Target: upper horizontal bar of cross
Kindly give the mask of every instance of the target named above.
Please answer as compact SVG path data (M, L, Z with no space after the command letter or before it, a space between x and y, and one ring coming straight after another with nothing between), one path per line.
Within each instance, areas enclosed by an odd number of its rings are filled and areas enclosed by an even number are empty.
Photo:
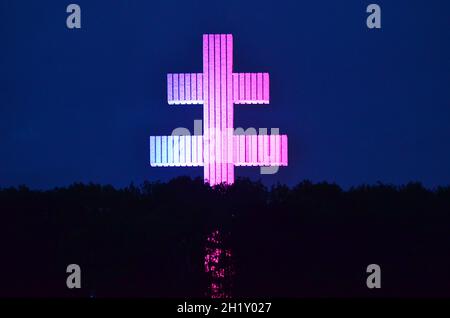
M270 96L269 73L232 73L232 101L236 104L268 104L270 100ZM168 103L171 105L196 104L203 104L204 99L203 90L203 82L204 78L202 73L172 73L167 75L167 89Z

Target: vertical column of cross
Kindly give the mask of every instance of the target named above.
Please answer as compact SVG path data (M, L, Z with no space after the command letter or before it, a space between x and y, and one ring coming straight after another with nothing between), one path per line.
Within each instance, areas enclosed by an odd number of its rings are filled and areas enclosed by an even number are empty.
M215 81L214 85L215 89L215 105L214 109L215 117L214 129L215 141L215 180L214 184L222 183L222 173L221 166L222 152L223 150L221 144L221 121L222 105L221 94L222 88L221 77L221 38L220 34L214 34L214 63Z
M210 183L210 166L211 168L210 159L210 123L209 119L210 109L211 105L209 95L210 80L209 71L209 35L205 34L203 37L203 93L204 97L203 110L203 140L204 148L203 146L204 154L204 181Z
M233 63L233 40L231 35L204 35L203 40L203 60L204 116L204 175L205 181L211 185L215 185L224 182L228 184L233 183L234 179L233 146L233 98L232 85L233 77L232 73Z
M234 183L234 171L233 152L234 118L233 88L233 38L231 34L227 34L226 37L226 94L226 124L227 154L226 153L227 161L227 183L230 184Z
M215 105L216 101L215 68L215 38L213 34L210 34L208 42L209 42L208 58L209 84L209 124L209 153L210 161L209 159L210 169L210 177L209 182L211 186L216 184L216 144L215 137L216 139L215 129Z
M220 129L221 159L220 157L221 178L220 182L224 182L228 184L227 161L227 150L228 146L226 137L227 135L227 77L227 71L226 67L227 57L227 46L226 35L222 34L220 37L220 84L220 88L221 92L220 96L221 102Z

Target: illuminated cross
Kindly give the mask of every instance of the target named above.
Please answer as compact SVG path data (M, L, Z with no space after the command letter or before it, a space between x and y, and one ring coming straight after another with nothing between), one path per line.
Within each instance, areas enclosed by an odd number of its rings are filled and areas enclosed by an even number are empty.
M234 135L234 104L269 104L269 73L233 73L233 35L213 34L203 35L203 73L190 73L168 74L167 78L168 90L168 103L172 105L195 104L203 104L203 136L150 136L150 163L152 167L188 166L204 166L204 180L212 186L221 183L230 184L234 183L234 166L287 166L288 161L287 142L287 135Z

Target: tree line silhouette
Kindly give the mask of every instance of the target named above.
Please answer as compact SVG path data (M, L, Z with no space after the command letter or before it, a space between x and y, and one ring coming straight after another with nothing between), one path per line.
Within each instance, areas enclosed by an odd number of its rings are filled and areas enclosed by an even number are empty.
M261 183L239 178L233 186L218 186L212 189L199 178L179 177L166 183L150 182L119 189L106 185L76 183L70 186L46 191L31 190L24 186L0 189L0 231L2 238L0 296L7 297L204 297L207 286L204 264L206 237L216 229L227 235L234 261L233 296L278 297L450 297L450 187L440 187L430 190L415 182L402 186L381 184L360 186L344 190L335 184L304 181L293 187L278 184L268 188ZM78 290L66 288L66 267L70 264L81 265L82 288ZM368 264L378 264L381 268L382 289L368 289L366 284Z

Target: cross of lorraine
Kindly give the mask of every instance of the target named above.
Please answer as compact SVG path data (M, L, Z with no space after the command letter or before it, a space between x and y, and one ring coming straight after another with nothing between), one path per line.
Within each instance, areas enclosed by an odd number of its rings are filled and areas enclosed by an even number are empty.
M169 105L203 104L203 135L169 136L150 136L150 163L152 167L204 167L204 181L211 186L219 184L233 184L235 179L234 166L288 166L288 146L287 135L234 135L234 104L269 104L269 73L233 73L233 38L231 34L204 34L203 39L203 73L180 73L167 75L167 95Z

